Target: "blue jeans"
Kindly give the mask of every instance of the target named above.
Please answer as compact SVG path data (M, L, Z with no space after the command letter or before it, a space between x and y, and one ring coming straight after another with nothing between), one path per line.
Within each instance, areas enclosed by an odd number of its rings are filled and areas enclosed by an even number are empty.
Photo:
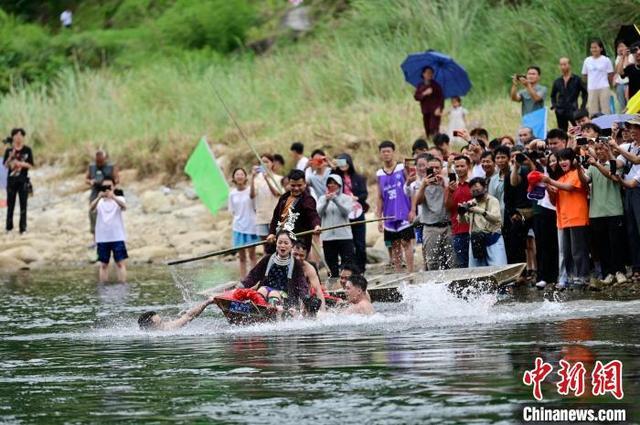
M622 113L622 110L626 107L627 101L625 97L625 90L628 85L626 84L617 84L616 87L616 95L618 102L620 106L620 110L619 113Z
M467 268L469 263L469 233L463 233L461 234L457 234L452 236L453 247L456 257L456 267L461 268Z
M486 258L481 260L477 260L473 255L471 246L469 246L468 254L469 256L469 267L494 266L499 266L506 265L507 263L506 253L505 249L504 240L501 235L498 240L493 244L486 247Z

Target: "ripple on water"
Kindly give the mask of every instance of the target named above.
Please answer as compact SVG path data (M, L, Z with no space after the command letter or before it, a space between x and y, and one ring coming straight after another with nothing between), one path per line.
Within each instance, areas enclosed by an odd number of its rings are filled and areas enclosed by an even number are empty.
M134 322L139 312L153 309L167 317L174 316L191 304L180 301L183 293L167 280L140 278L127 286L94 286L67 274L59 285L32 282L25 287L0 285L0 341L0 422L34 422L53 414L61 422L97 422L134 418L138 420L208 421L270 424L375 422L381 418L390 423L514 423L514 408L530 399L530 391L521 384L521 374L538 354L555 363L568 348L578 347L594 358L622 358L628 375L637 376L638 316L640 301L617 302L588 300L564 302L496 303L496 296L486 295L465 300L451 295L439 284L404 290L403 303L375 305L379 313L369 317L329 314L314 320L300 320L240 327L230 326L214 308L183 329L167 332L142 332ZM626 395L637 401L637 391L630 385Z

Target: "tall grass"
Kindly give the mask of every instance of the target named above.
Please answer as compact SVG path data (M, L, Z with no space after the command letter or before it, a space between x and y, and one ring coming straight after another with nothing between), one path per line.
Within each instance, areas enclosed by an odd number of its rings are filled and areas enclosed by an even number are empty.
M404 82L399 66L407 53L432 48L447 52L467 68L474 86L464 105L472 110L471 122L487 127L492 135L515 133L518 123L518 106L508 101L509 76L534 62L543 68L543 84L550 86L559 56L570 56L578 74L589 36L604 37L609 47L619 25L640 17L633 0L593 1L534 0L517 6L489 0L395 0L355 0L349 14L318 29L313 36L259 58L244 53L224 58L185 54L176 58L154 58L152 63L117 72L108 69L79 72L64 71L46 88L19 87L0 99L0 121L7 127L20 124L30 130L39 155L48 159L65 157L71 166L77 168L95 146L105 146L122 165L137 167L145 172L167 171L178 175L197 137L206 133L213 141L233 147L235 162L251 157L238 148L240 138L213 91L220 93L259 149L286 151L291 139L338 150L359 145L361 160L373 160L375 141L390 137L406 148L422 131L419 109L411 96L412 88Z

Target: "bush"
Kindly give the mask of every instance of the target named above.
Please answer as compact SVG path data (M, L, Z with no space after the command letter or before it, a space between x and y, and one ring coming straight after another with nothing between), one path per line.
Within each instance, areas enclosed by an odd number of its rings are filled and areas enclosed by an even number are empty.
M193 0L178 0L158 19L157 26L166 44L189 49L197 49L209 47L220 52L229 52L242 45L249 27L253 24L255 18L253 8L245 1L211 0L207 1Z

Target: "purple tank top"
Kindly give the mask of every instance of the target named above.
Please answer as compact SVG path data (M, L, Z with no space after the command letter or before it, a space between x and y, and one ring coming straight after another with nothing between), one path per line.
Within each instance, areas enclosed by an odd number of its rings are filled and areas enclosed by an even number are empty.
M404 192L405 177L404 172L404 164L396 164L392 173L388 174L383 169L379 169L376 174L379 187L381 187L383 203L383 216L393 216L396 218L384 221L384 229L390 231L397 232L410 227L411 223L408 222L408 216L411 206L411 202Z

